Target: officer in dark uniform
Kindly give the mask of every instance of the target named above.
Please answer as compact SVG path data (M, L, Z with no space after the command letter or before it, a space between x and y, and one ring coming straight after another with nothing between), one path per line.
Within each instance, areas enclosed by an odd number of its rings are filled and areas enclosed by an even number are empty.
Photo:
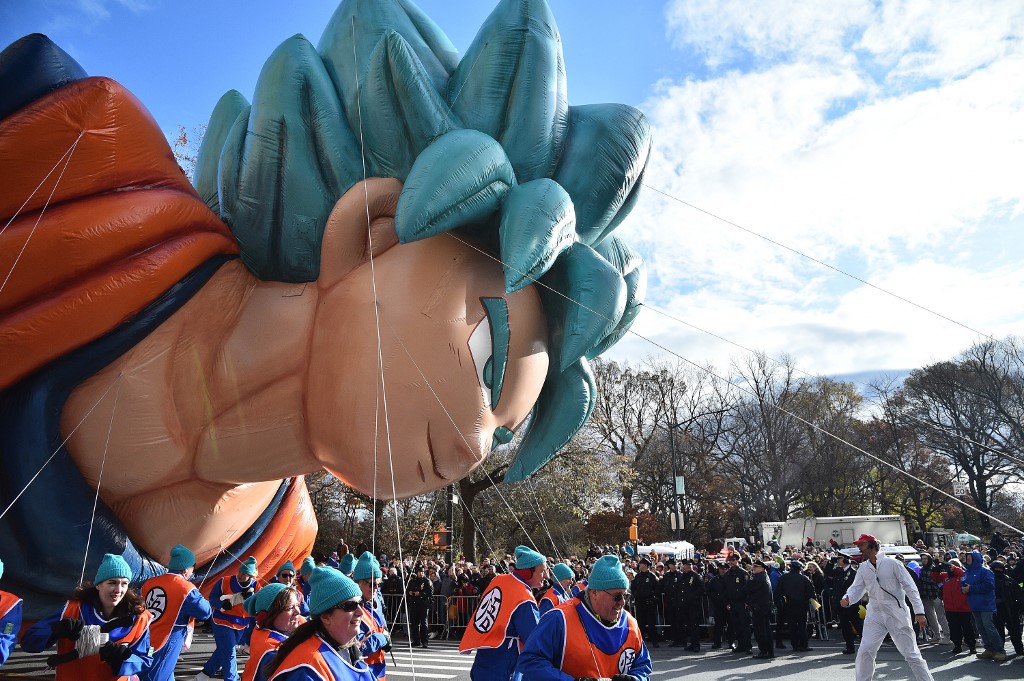
M837 614L838 623L845 643L844 654L851 654L855 653L854 644L857 634L854 624L859 623L858 604L853 604L847 608L841 607L840 601L852 584L856 577L856 573L848 556L840 554L836 567L831 571L830 582L833 612Z
M747 583L745 589L747 605L751 613L754 636L758 646L758 652L753 658L760 659L771 659L775 657L771 627L771 616L773 605L773 594L767 571L768 566L762 560L755 560L752 565L750 579Z
M685 638L688 642L686 650L694 652L700 652L700 627L702 620L702 604L704 592L704 584L702 578L692 568L692 561L684 558L681 562L682 567L679 590L679 614Z
M712 649L721 649L723 641L723 634L727 643L731 644L734 634L729 622L729 613L725 593L725 583L729 566L714 560L709 567L710 578L706 584L706 588L714 622L713 633Z
M410 637L412 641L412 646L427 648L429 639L428 634L429 630L427 620L428 607L433 594L433 587L431 581L425 577L423 564L418 563L415 568L415 575L408 583L406 591L408 602L410 622Z
M746 607L745 594L746 583L749 578L749 573L740 566L738 553L731 553L728 559L729 569L724 580L724 593L728 611L730 624L736 637L734 652L739 653L746 653L752 650L749 612Z
M682 573L677 570L677 562L675 558L669 558L666 562L666 572L660 583L664 603L665 621L669 628L673 647L685 646L685 638L680 616L680 593L679 584Z
M803 564L797 560L792 560L790 564L790 569L779 578L776 595L780 609L784 610L786 620L789 624L791 641L794 652L809 651L807 626L810 601L815 595L813 584L809 578L803 573Z
M655 648L659 647L656 627L657 607L657 601L660 594L660 585L657 576L650 571L651 562L645 557L640 560L638 573L634 578L630 586L636 609L636 618L646 645Z

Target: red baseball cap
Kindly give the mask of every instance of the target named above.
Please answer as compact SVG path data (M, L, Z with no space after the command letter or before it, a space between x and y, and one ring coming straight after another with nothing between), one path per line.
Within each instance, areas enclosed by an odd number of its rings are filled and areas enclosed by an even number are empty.
M873 542L877 543L878 540L872 535L866 533L861 535L852 543L855 545L859 545L863 543L869 542Z

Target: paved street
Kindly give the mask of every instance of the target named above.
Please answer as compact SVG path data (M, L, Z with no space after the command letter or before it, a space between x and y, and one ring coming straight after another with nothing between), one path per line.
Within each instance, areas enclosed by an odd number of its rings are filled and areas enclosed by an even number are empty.
M813 652L796 655L784 650L774 661L760 661L726 652L709 650L706 646L701 654L686 653L665 646L651 651L654 661L653 680L726 681L753 679L808 679L834 681L850 681L854 679L854 661L852 656L841 655L842 643L812 641ZM388 677L396 679L436 679L468 681L473 655L459 655L455 641L431 641L431 648L410 650L404 640L396 640L393 659L388 657ZM1014 659L1000 664L963 655L951 659L948 647L925 646L924 653L936 681L1007 679L1024 679L1024 659ZM0 671L0 680L25 679L54 679L53 672L42 670L42 657L18 652ZM191 681L213 649L213 636L198 634L191 650L183 654L176 671L178 681ZM882 681L909 679L909 670L895 648L884 646L879 653L875 680Z

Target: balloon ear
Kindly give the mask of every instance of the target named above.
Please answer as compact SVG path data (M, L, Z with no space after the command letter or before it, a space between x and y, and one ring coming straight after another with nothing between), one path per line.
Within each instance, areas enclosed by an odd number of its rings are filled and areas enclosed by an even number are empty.
M371 251L375 258L399 243L395 228L395 213L402 185L398 180L390 178L370 178L357 183L338 200L331 212L326 223L322 245L319 284L320 288L330 288L357 267L370 259Z

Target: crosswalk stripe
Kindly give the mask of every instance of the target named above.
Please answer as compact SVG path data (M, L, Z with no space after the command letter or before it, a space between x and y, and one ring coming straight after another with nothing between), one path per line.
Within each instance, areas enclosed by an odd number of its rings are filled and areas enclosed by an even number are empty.
M394 670L389 668L386 672L388 676L402 676L420 678L449 679L456 678L456 675L450 674L447 675L443 674L436 674L416 672L417 673Z

